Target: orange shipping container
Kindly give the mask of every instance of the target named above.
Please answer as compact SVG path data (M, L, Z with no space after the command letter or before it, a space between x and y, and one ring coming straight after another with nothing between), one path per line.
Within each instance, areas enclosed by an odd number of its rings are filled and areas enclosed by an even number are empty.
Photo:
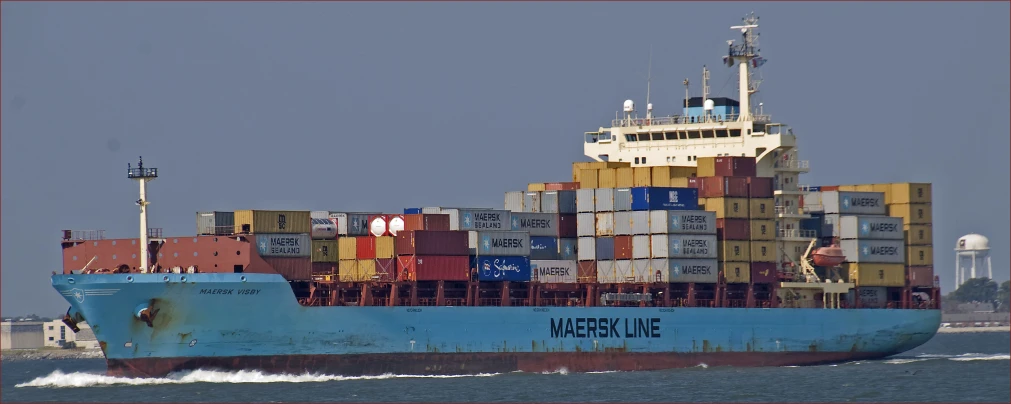
M629 188L634 186L634 177L635 169L629 167L627 168L619 168L615 169L615 186L619 188Z
M607 168L598 170L598 184L600 188L616 188L616 173L617 169L613 168Z
M652 185L652 167L634 167L634 187L648 187Z
M552 182L550 183L545 183L545 191L573 190L579 189L579 182Z
M932 227L929 225L908 225L904 225L905 240L907 245L932 245Z
M599 170L595 169L585 169L581 171L580 178L579 180L581 189L599 188Z

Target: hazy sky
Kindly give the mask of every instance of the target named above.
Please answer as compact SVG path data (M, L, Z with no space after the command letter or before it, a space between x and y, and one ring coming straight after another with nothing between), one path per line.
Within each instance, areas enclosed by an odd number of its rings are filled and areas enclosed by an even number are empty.
M608 124L627 97L644 106L649 47L654 50L652 100L659 115L678 111L686 76L698 96L702 64L710 66L713 96L736 96L734 71L721 66L727 40L740 37L728 28L753 9L760 16L764 82L756 99L774 119L791 124L812 171L801 179L811 185L910 181L933 183L935 264L946 293L953 287L954 245L959 236L975 231L990 238L996 280L1008 280L1009 210L1009 3L890 3L482 3L101 3L2 3L2 36L2 315L60 315L69 305L51 288L48 275L61 269L60 229L105 229L107 237L137 237L137 188L123 170L140 155L162 175L149 188L151 227L163 227L166 235L193 235L197 210L278 209L380 210L394 213L409 205L502 207L504 191L524 189L526 183L569 179L571 161L582 161L582 132Z

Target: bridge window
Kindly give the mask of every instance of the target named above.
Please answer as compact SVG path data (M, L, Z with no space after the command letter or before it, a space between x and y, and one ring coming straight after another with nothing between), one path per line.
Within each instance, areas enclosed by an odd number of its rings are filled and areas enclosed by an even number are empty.
M651 136L651 140L656 141L664 140L664 135L665 134L657 132L659 133L652 133Z
M637 139L636 135L632 134L625 134L626 141L633 142L637 141Z
M634 164L639 164L639 157L635 157L634 162L636 163Z
M702 135L701 131L697 130L690 130L692 131L687 131L687 138L690 139L698 139L702 137Z
M649 141L650 139L649 134L647 133L640 133L637 135L639 141Z
M677 132L665 132L664 135L666 140L676 140L677 138Z
M728 131L729 130L723 129L719 129L721 130L716 130L716 137L721 138L725 138L729 136Z
M586 143L597 143L599 134L597 133L585 133Z
M713 130L702 130L701 133L702 133L702 137L707 139L716 137L715 136L715 131Z

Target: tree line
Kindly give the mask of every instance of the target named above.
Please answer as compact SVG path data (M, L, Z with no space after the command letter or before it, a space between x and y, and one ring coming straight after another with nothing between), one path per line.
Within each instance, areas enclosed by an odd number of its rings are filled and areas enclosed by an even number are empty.
M954 291L949 293L943 297L942 304L945 312L953 313L957 312L957 305L961 303L992 303L996 312L1008 312L1011 307L1009 300L1011 297L1011 281L1005 281L999 285L995 281L985 278L973 278L968 280Z

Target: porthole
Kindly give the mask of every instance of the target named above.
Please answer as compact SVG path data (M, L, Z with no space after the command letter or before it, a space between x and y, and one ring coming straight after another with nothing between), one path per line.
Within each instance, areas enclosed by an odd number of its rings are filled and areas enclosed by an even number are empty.
M136 259L137 257L137 255L136 254L132 254L132 258Z
M178 243L178 239L173 239L173 243L175 244Z
M197 239L196 237L192 239L194 243L197 243L198 241L198 237Z
M158 257L161 258L163 257L163 254L162 253L158 253Z
M99 242L98 244L98 241L93 241L93 246L98 246Z
M116 240L112 240L111 244L115 246L117 243L117 241Z
M72 260L76 261L78 258L77 256L73 256L72 259Z
M131 244L134 245L136 245L137 241L135 240L131 240Z
M112 257L113 260L116 260L117 259L117 255L114 254Z
M241 251L237 250L236 253L236 255L241 255Z
M176 253L173 253L173 257L178 257L178 252L174 252Z
M195 257L198 256L198 252L193 252L193 256Z
M218 252L215 251L213 254L213 256L218 256Z

